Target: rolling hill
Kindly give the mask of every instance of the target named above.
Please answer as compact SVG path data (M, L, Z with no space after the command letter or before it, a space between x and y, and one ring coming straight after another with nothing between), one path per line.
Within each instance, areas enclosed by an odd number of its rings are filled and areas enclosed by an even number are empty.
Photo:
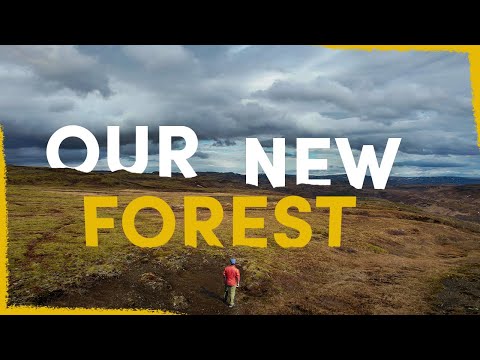
M295 178L288 176L286 188L272 189L264 177L258 187L246 185L242 175L230 173L201 173L194 179L184 179L177 175L170 179L160 178L154 174L132 174L124 172L83 174L70 170L8 166L7 173L9 288L9 304L25 304L70 307L149 308L163 309L192 314L480 314L480 186L475 180L454 178L398 179L392 178L386 190L379 191L368 187L362 190L352 189L342 176L333 178L331 187L295 185ZM320 210L300 215L312 226L312 239L305 248L284 249L275 244L271 233L286 230L274 220L274 206L281 198L290 194L303 196L313 204L316 195L356 195L358 207L344 210L342 247L328 248L328 212ZM120 226L123 209L131 200L143 195L161 196L172 208L178 223L173 237L165 246L151 249L138 248L127 240ZM201 241L198 248L185 247L183 229L183 197L191 194L211 196L220 200L224 210L224 220L215 231L224 244L224 248L212 248ZM265 229L250 230L248 234L267 237L269 246L264 249L231 246L232 230L232 196L247 195L268 195L268 208L249 210L249 216L265 218ZM95 195L119 196L119 209L101 209L101 214L115 218L116 228L100 230L99 248L85 247L83 197ZM231 255L237 258L243 277L236 308L228 309L222 302L222 270ZM143 236L155 236L162 226L162 220L155 211L145 209L136 217L136 227ZM200 211L199 218L208 219L209 211Z

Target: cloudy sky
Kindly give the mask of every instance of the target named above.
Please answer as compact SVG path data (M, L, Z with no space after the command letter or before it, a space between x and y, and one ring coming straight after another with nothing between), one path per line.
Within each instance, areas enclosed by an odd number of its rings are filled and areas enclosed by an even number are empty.
M200 140L199 148L191 163L196 171L229 171L245 173L245 137L258 137L268 153L272 137L285 137L287 141L287 173L295 174L295 137L332 137L332 149L312 152L312 157L329 158L328 174L345 173L333 137L347 137L354 149L359 150L365 144L374 144L380 155L389 137L403 137L392 173L399 176L430 176L443 175L480 176L480 152L476 145L476 135L471 103L471 90L468 58L466 54L405 52L364 52L336 50L307 46L0 46L0 124L4 126L6 158L8 164L48 166L45 151L48 140L57 129L66 125L82 125L94 133L102 147L98 170L108 169L106 161L106 126L121 125L122 161L124 165L132 164L135 158L135 125L148 125L150 129L150 159L148 171L158 171L158 125L187 125L196 132ZM77 165L84 161L85 151L82 141L68 140L63 143L61 157L66 165Z

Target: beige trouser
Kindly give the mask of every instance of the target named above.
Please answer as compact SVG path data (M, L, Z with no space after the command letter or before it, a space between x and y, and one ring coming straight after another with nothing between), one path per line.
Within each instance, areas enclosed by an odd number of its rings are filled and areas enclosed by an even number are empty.
M228 305L234 305L234 301L236 289L236 286L231 286L225 285L225 291L224 298Z

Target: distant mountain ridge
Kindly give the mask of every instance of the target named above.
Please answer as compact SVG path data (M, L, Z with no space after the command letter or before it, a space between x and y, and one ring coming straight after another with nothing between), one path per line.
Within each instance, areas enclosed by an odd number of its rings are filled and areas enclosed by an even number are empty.
M408 185L419 185L423 184L428 185L461 185L476 184L480 184L480 178L455 177L447 176L440 176L438 177L391 177L389 180L389 184L393 186Z
M459 177L453 176L420 177L408 177L390 176L386 187L395 187L407 185L461 185L480 184L480 178ZM197 172L198 175L214 176L223 181L228 180L234 182L245 181L245 175L231 172ZM347 174L338 174L340 175L316 176L311 176L312 179L331 179L331 185L349 185ZM370 176L365 176L364 187L369 188L373 188L372 180ZM264 184L269 182L265 174L259 174L259 183ZM286 182L296 182L296 176L294 175L286 175ZM181 173L174 173L173 176L177 177L182 177ZM158 175L158 172L151 173Z
M388 180L387 186L417 185L457 185L480 184L480 178L457 177L451 176L425 177L405 177L391 176ZM330 178L333 184L349 184L349 182L346 174L341 175L335 175L327 177L328 176L321 178ZM372 181L370 176L365 176L365 185L372 186Z
M25 183L32 183L46 181L52 184L56 183L75 184L79 182L87 182L92 184L125 185L132 181L147 183L152 187L160 185L159 181L169 187L179 186L181 188L191 186L199 187L212 186L217 183L222 187L228 186L237 188L246 186L245 175L231 172L197 172L198 176L190 179L185 179L181 173L173 173L171 179L165 178L158 178L158 172L153 172L141 174L135 174L124 171L95 171L89 174L82 173L69 169L53 169L45 167L8 166L7 175L8 182ZM386 189L398 187L412 186L471 185L480 185L480 178L457 177L453 176L423 177L405 177L391 176L388 181ZM336 174L338 175L312 176L310 178L326 178L331 179L331 186L354 190L350 185L346 174ZM265 189L272 189L270 183L265 174L259 174L259 186ZM309 185L296 185L296 175L286 175L286 186L291 188ZM373 189L372 181L370 176L366 176L363 189ZM313 186L318 190L326 191L329 186Z

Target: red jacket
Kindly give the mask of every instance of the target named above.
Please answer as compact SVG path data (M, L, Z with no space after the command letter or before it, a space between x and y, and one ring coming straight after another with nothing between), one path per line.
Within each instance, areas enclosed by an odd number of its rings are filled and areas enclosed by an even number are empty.
M236 267L235 265L229 265L224 269L224 273L223 273L225 280L225 285L232 286L236 286L240 281L240 272Z

